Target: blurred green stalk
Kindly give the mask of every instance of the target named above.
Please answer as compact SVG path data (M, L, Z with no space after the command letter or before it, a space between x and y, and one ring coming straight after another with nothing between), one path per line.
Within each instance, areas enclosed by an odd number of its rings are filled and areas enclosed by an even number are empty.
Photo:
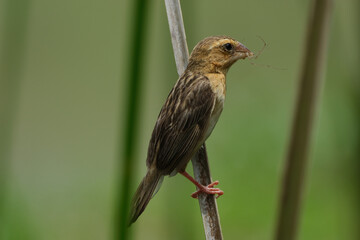
M311 10L306 41L305 52L300 78L300 82L293 124L286 162L281 199L280 200L280 207L275 238L277 240L292 240L296 239L300 212L301 212L301 204L308 159L308 155L311 144L313 124L320 98L321 91L323 87L323 75L326 59L328 36L330 25L332 2L331 0L316 0Z
M129 239L128 222L128 218L131 194L131 185L133 181L135 157L135 148L137 140L138 130L139 108L140 104L143 66L144 64L144 55L146 42L145 39L146 35L145 33L147 25L148 5L149 4L147 0L136 0L134 3L134 11L130 21L130 28L132 32L130 32L128 45L130 49L127 64L128 62L128 67L126 68L128 71L126 79L128 80L128 88L125 94L127 93L127 108L125 124L123 128L125 132L123 136L123 148L123 152L120 158L122 177L119 184L120 192L118 207L116 211L115 228L114 238L124 240Z
M357 151L353 160L355 162L354 166L356 166L353 173L355 176L356 182L355 189L357 189L356 193L357 207L356 211L357 213L357 221L359 224L360 220L360 176L359 172L360 168L360 160L359 162L360 156L360 129L358 126L358 131L357 142L358 146ZM354 84L354 93L355 91L354 97L357 107L356 117L359 124L360 121L360 80L359 82L360 76L360 71L358 67L355 71L354 78L355 79ZM357 8L357 13L360 13L360 2L358 1L354 4ZM360 238L360 228L357 228L357 233L356 231L355 235L359 240ZM360 42L360 31L358 28L357 31L357 36L356 34L358 42ZM360 61L360 54L357 50L357 54L358 64ZM360 14L357 14L357 23L360 23ZM357 26L357 24L354 25ZM359 51L359 46L358 49Z
M8 185L11 147L14 124L18 107L19 89L23 71L28 21L30 0L8 0L3 4L5 9L3 10L4 16L2 16L4 23L4 27L1 32L1 36L0 73L0 238L2 238L5 231L5 204Z
M360 128L358 125L357 138L357 142L358 146L357 151L353 159L354 165L353 173L356 184L355 185L356 192L355 193L355 199L358 204L357 205L355 211L357 213L356 218L356 222L360 224L360 176L359 172L360 168ZM354 84L353 89L354 95L353 93L355 104L357 107L356 115L355 116L358 123L360 123L360 71L358 67L356 70L354 68ZM360 228L357 228L355 235L355 239L360 239ZM357 42L360 42L360 31L358 28L357 30L353 29L357 32L356 39L357 37ZM358 11L356 12L360 13L360 3L358 0L355 4L355 7L356 5ZM356 51L357 57L357 65L360 61L360 55L359 51ZM357 14L357 23L360 23L360 14ZM359 50L359 46L357 49ZM356 23L355 26L357 26Z

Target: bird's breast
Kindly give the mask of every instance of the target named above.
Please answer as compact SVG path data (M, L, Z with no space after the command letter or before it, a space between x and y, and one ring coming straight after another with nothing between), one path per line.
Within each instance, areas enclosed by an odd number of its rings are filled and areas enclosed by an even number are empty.
M204 75L209 79L211 87L213 91L217 98L224 99L226 94L226 79L224 74L216 74L213 73L209 74Z
M226 91L226 83L225 76L222 74L207 74L209 75L205 75L209 78L211 86L211 87L215 96L215 103L209 121L208 128L206 132L206 137L205 139L209 137L217 122L222 112L225 99Z

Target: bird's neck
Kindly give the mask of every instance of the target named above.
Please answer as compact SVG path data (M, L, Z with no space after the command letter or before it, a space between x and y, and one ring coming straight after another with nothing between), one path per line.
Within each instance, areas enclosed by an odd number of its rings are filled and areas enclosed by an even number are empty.
M229 68L216 63L210 63L206 61L200 61L202 60L198 61L190 61L187 68L192 72L197 72L203 74L201 75L210 74L223 74L225 77L227 73Z

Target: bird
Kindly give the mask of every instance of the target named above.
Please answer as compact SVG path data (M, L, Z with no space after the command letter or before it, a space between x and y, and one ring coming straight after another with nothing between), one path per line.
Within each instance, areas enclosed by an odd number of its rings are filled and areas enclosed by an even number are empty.
M188 163L201 146L210 135L216 124L223 109L226 92L226 75L229 69L237 60L246 58L255 55L241 43L228 36L211 36L200 41L192 50L186 70L179 78L170 92L159 114L151 136L146 160L147 172L137 189L132 200L129 217L129 226L136 221L143 212L151 199L158 192L165 175L173 176L179 173L195 184L198 190L191 195L194 199L201 193L223 195L223 191L213 187L220 182L216 181L206 186L201 185L185 170Z

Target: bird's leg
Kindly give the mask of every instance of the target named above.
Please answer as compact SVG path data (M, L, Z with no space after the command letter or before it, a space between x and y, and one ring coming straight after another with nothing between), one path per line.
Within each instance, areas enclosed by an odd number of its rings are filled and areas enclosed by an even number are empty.
M198 194L202 192L204 193L216 195L215 194L219 195L215 198L217 198L224 194L224 192L218 188L214 188L212 187L219 184L219 181L216 181L206 186L203 185L198 182L190 175L185 171L179 173L181 174L188 179L197 186L198 190L191 195L194 198L198 198Z

